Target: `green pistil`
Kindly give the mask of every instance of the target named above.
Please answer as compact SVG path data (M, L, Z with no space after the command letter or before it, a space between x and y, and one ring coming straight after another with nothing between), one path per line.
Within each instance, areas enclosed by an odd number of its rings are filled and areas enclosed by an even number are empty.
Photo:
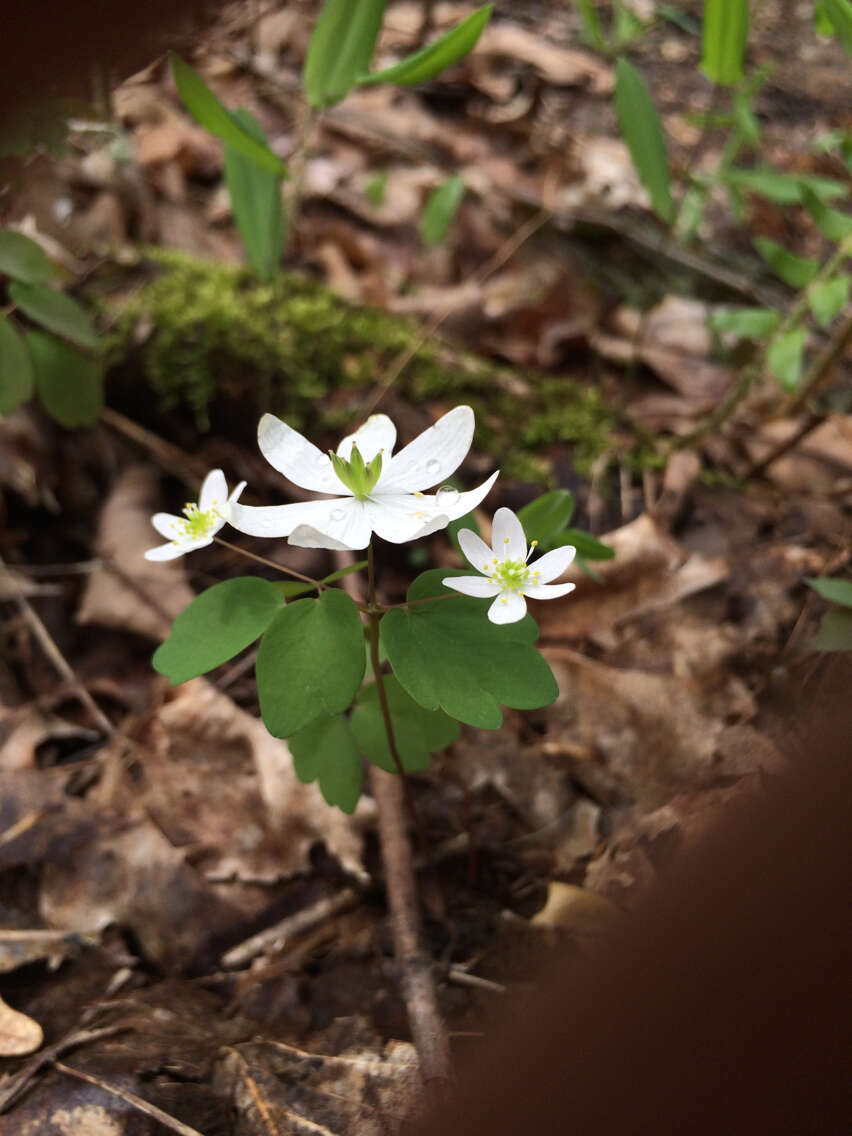
M521 591L530 578L530 569L523 561L501 560L493 564L490 574L492 579L504 590L513 591Z
M195 503L189 503L182 509L186 519L183 523L184 535L192 540L207 536L210 529L218 522L215 507L203 513Z
M342 483L349 488L357 499L366 500L378 481L381 473L383 455L381 451L374 457L370 463L366 464L357 446L353 444L349 461L342 458L334 452L328 451L335 472Z

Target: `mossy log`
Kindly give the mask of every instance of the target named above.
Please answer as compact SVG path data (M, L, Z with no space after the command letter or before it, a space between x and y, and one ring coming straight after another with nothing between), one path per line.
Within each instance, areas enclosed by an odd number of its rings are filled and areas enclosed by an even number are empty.
M110 381L119 389L121 372L139 374L155 394L160 410L190 409L199 430L222 429L240 416L254 419L267 409L313 435L335 434L349 426L394 359L416 339L419 329L410 321L382 311L352 305L323 286L292 273L282 273L266 284L241 267L199 261L176 252L150 253L145 280L109 303L106 355ZM421 347L394 385L395 394L412 402L469 403L477 413L477 446L497 457L505 474L542 482L549 480L545 453L553 444L569 444L577 471L587 471L596 458L611 446L615 416L598 391L565 378L517 372L459 350L438 338Z

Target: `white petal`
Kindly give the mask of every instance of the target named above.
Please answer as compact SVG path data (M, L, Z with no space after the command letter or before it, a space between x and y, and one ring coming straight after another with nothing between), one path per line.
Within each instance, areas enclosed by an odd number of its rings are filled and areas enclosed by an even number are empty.
M372 531L366 503L352 498L346 498L333 501L310 503L325 507L325 516L317 514L316 519L300 524L291 532L288 543L302 547L359 550L365 548L369 543Z
M547 583L556 579L564 573L573 561L577 550L573 546L567 545L548 552L536 561L530 564L531 574L538 574L538 583Z
M525 595L536 600L543 600L554 599L564 595L568 594L574 590L576 585L573 583L565 583L563 584L544 584L525 586L523 590Z
M463 461L471 445L474 429L474 414L469 406L459 406L446 414L393 457L389 463L384 464L377 488L379 492L394 491L416 492L435 485L449 477Z
M226 480L222 470L218 469L209 472L204 481L200 492L198 504L200 512L207 512L216 504L221 506L227 501L228 493Z
M521 522L512 510L502 507L497 510L493 519L492 542L495 555L503 559L523 562L527 555L527 548L526 537Z
M228 498L228 502L233 503L237 501L246 487L247 483L246 481L240 481Z
M218 513L223 519L223 523L230 523L231 511L245 488L247 483L242 480L235 488L223 505L218 506ZM220 531L217 527L216 531Z
M183 535L184 531L185 518L165 513L157 513L151 519L152 524L158 533L170 540L177 539Z
M353 443L357 442L359 451L365 462L369 463L380 451L384 450L383 467L390 462L392 451L396 441L396 428L392 421L384 414L371 415L355 433L344 438L337 449L337 454L346 460L349 460Z
M493 553L490 547L476 533L468 529L462 529L457 533L458 541L463 553L472 566L481 571L487 571L493 559Z
M144 558L149 561L165 561L174 559L183 555L190 550L184 545L171 542L148 550L144 554Z
M457 494L451 499L445 494L432 495L401 493L379 493L374 490L368 502L373 530L383 539L393 543L402 543L423 537L446 527L449 522L470 512L487 494L498 475L496 471L489 480L475 489Z
M228 521L237 530L248 535L274 538L288 536L300 525L316 526L322 530L329 519L330 513L339 506L344 505L353 498L327 500L295 503L276 506L254 507L233 503L228 506Z
M263 455L276 470L301 487L315 492L336 493L340 490L340 483L333 470L329 457L280 419L270 414L264 414L260 421L258 429L258 444Z
M491 622L498 624L506 624L518 621L523 618L526 613L526 602L521 594L514 592L502 592L488 609L488 617Z
M448 577L441 581L446 587L466 595L480 598L497 596L501 588L491 580L485 577L480 576L476 577Z
M495 471L487 481L474 489L459 493L454 495L445 491L440 491L436 494L425 494L414 499L420 502L420 511L426 511L429 516L443 515L447 517L444 525L469 513L485 498L499 475L499 471Z

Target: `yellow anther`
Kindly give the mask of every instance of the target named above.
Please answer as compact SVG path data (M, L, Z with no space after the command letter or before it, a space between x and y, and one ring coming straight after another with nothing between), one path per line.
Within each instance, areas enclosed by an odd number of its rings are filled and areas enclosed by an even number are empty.
M508 544L510 542L510 538L506 537L505 539L504 537L504 544Z
M531 541L531 543L530 547L533 548L537 546L539 542L539 541L535 539Z

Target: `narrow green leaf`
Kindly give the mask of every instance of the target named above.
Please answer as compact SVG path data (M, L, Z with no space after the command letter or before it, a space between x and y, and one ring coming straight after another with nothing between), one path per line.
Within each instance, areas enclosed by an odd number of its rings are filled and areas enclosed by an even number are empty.
M281 595L291 598L307 594L316 590L313 585L293 580L287 581L275 581L274 585ZM331 584L350 574L361 570L367 566L367 561L363 560L339 569L324 577L319 582L323 584Z
M814 28L817 35L829 37L834 34L834 28L832 23L827 14L822 7L821 0L816 0L814 10Z
M566 529L559 539L559 545L571 545L576 548L578 560L585 560L600 561L613 559L616 554L613 548L598 540L590 534L578 529Z
M347 719L338 714L320 717L289 738L288 744L293 757L295 773L303 783L318 781L320 790L327 804L339 807L343 812L351 814L357 805L362 790L364 775L361 754Z
M780 322L780 315L773 310L757 307L743 307L739 308L718 308L708 316L708 324L712 330L720 334L730 334L742 339L761 339L772 333Z
M384 683L396 746L404 769L409 772L425 769L430 761L430 755L445 748L457 739L460 729L459 723L439 710L427 710L412 699L393 676L385 676ZM361 691L351 718L351 728L361 748L370 761L392 774L398 772L390 750L375 683L371 683Z
M44 328L84 348L94 348L98 342L98 337L89 314L73 299L42 284L27 284L16 281L9 285L9 296L20 311Z
M831 24L838 38L847 54L852 54L852 3L848 0L819 0L820 10Z
M358 80L359 86L381 83L392 83L404 86L411 86L430 80L466 56L474 47L490 18L494 7L493 3L487 3L473 12L465 19L435 41L392 66L377 72L361 75Z
M180 97L186 108L195 120L208 131L266 170L280 177L285 175L285 165L267 146L250 133L220 101L199 75L176 54L168 53L172 74Z
M770 344L767 354L767 367L783 388L789 391L796 389L801 378L803 354L806 337L806 330L799 328L784 333Z
M803 202L807 193L813 194L819 202L844 197L847 192L846 186L838 180L814 175L792 175L768 166L758 166L751 169L732 168L725 171L722 180L727 186L754 193L775 203L785 205Z
M809 286L807 294L810 308L814 317L822 327L827 327L846 306L849 300L850 288L850 277L846 275L841 275L825 281L816 281Z
M449 592L440 582L445 576L470 574L464 571L430 570L417 577L408 592L408 601L447 595L453 598L403 609L393 609L385 614L380 625L382 643L397 679L412 698L427 710L441 709L452 718L485 729L498 729L502 723L501 704L526 710L551 704L559 692L549 666L532 644L537 636L537 626L527 614L520 622L497 626L487 619L488 600L478 600Z
M744 63L748 34L749 15L748 0L705 0L703 23L701 69L710 81L725 86L733 86L744 78Z
M0 273L26 284L34 284L43 283L50 279L53 274L52 266L40 246L34 241L22 234L9 230L1 230L0 235Z
M673 212L666 147L661 122L642 77L629 61L622 57L616 62L615 104L619 127L628 147L639 179L649 195L653 208L661 219L668 222L672 219Z
M824 599L830 602L839 604L845 607L852 608L852 580L829 577L827 578L806 578L805 583L814 590Z
M452 175L432 192L427 202L420 220L419 228L421 237L424 243L430 246L436 246L443 241L455 217L465 192L464 181L458 175Z
M594 0L577 0L583 37L590 46L599 51L604 51L606 47L606 42L595 6Z
M746 143L756 146L760 142L761 134L761 129L759 121L755 113L751 96L744 91L740 90L734 93L732 106L734 121L739 132Z
M0 416L9 416L20 405L31 397L34 389L34 378L32 365L26 344L12 321L0 313Z
M521 508L517 514L529 544L534 540L543 545L558 534L561 534L572 518L575 506L573 494L569 490L559 489L544 494Z
M235 219L249 263L263 280L271 280L278 269L285 239L285 221L281 190L281 177L260 166L227 142L224 149L224 173ZM265 133L256 118L247 110L240 108L232 113L238 124L264 145L268 144Z
M310 41L303 71L303 81L310 105L315 108L329 107L343 99L367 71L372 58L384 15L387 0L326 0Z
M61 425L67 428L90 426L96 422L103 403L102 367L99 361L83 354L73 347L44 332L28 331L25 336L33 366L37 392L48 413Z
M846 238L852 231L852 216L828 207L809 186L803 186L802 193L802 200L818 228L830 240L839 242Z
M362 623L357 606L351 598L340 590L327 590L317 599L301 599L289 604L276 615L261 641L256 667L257 685L262 717L270 733L278 737L290 737L318 717L342 712L349 707L364 675L365 657Z
M852 611L841 610L828 612L823 616L819 631L814 641L814 646L818 649L824 651L847 651L852 650Z
M175 685L209 672L235 656L260 637L283 606L284 599L271 583L258 577L241 577L217 583L197 596L175 619L169 638L155 651L152 662L155 669Z
M815 259L800 257L769 238L757 237L754 241L755 246L780 279L796 290L806 287L819 270L819 263Z

